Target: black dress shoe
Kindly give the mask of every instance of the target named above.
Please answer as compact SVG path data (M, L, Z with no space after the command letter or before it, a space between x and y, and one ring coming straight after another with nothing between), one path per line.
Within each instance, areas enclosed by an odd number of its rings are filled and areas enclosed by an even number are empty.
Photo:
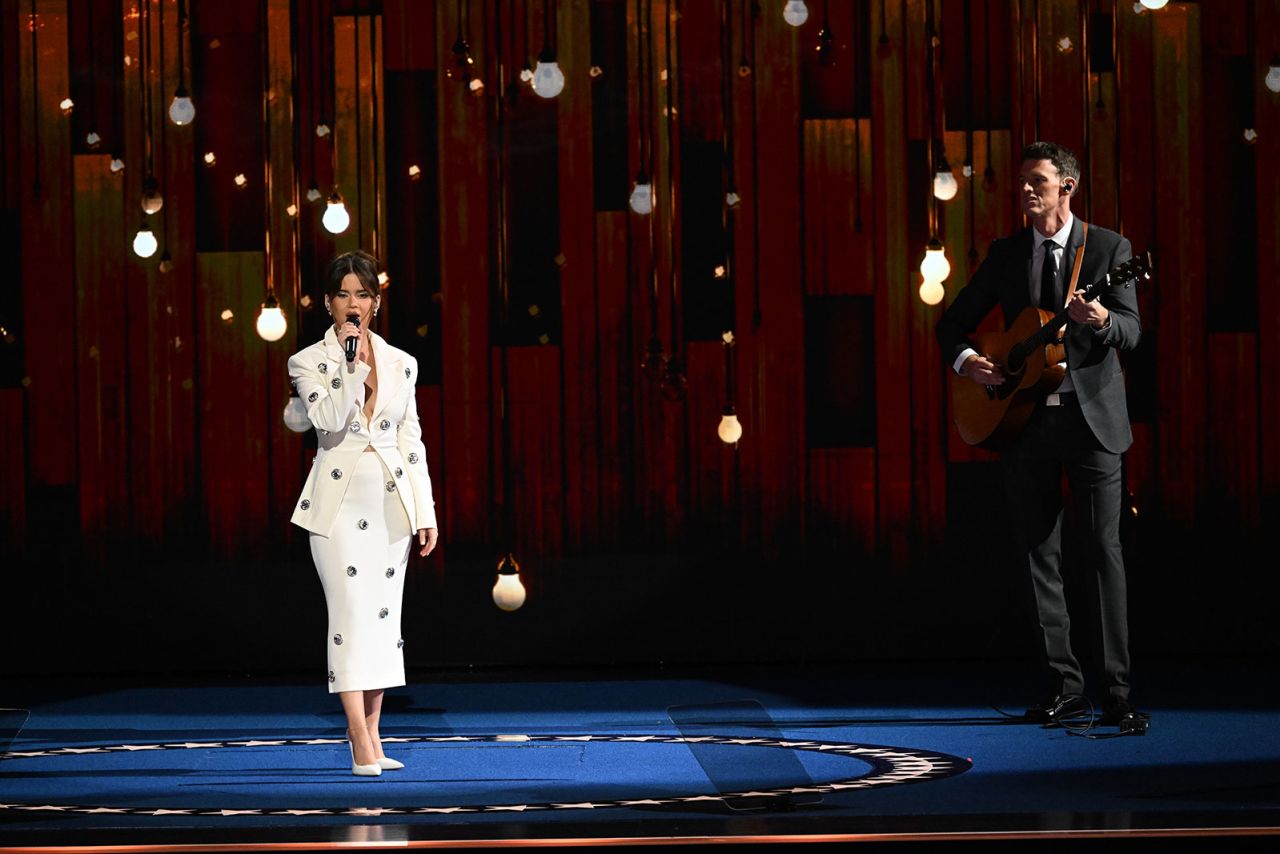
M1110 700L1098 722L1098 726L1115 726L1124 734L1145 734L1149 725L1150 716L1136 710L1128 700L1120 699Z
M1076 694L1060 694L1035 707L1028 709L1024 715L1024 721L1051 726L1059 725L1064 721L1084 716L1087 710L1087 706L1083 696Z

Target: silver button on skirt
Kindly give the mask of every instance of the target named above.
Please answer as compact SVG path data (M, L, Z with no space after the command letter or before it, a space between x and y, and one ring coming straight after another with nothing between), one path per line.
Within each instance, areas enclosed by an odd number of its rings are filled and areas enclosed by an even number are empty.
M325 593L328 615L327 649L329 693L394 687L405 684L403 653L398 641L401 637L401 607L406 565L412 542L411 526L397 492L388 492L384 486L390 476L376 454L363 452L350 475L349 486L329 537L310 535L311 552ZM400 570L388 575L391 566Z

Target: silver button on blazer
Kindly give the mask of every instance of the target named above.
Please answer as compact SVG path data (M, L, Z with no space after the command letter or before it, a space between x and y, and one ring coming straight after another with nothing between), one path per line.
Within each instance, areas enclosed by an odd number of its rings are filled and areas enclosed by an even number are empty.
M378 386L372 418L364 418L365 381L371 369L366 362L348 363L332 326L323 339L290 357L287 369L317 433L319 448L290 521L313 533L328 537L349 483L349 475L364 450L371 445L388 472L414 530L437 527L432 489L416 406L415 384L418 366L414 358L370 331Z

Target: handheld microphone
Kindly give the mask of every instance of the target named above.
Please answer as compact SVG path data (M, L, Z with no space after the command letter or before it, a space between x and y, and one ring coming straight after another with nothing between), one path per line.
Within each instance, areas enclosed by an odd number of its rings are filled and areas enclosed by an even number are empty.
M345 348L346 360L350 363L354 362L357 352L359 338L357 336L346 339ZM360 319L358 314L352 313L347 315L347 322L359 326Z

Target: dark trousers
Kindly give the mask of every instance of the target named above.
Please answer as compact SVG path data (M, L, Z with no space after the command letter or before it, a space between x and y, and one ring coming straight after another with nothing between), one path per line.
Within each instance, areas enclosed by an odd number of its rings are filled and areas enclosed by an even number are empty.
M1002 455L1003 471L1020 560L1025 564L1041 632L1052 693L1084 693L1084 674L1070 643L1071 622L1063 585L1061 535L1063 510L1062 477L1065 470L1082 542L1085 576L1096 575L1103 661L1107 682L1107 695L1112 699L1129 699L1129 667L1126 579L1118 530L1122 498L1121 457L1102 448L1087 425L1074 394L1066 394L1059 406L1038 405L1021 439Z

